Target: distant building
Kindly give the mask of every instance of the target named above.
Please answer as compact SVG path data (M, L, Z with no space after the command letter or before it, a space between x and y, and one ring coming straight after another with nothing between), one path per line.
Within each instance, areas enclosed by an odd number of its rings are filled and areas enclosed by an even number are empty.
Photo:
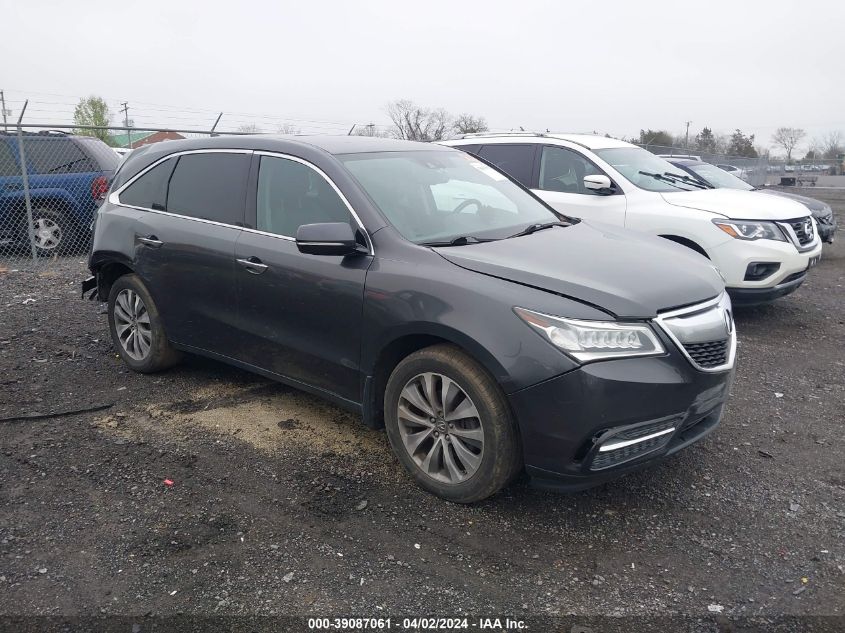
M132 149L166 140L178 140L186 138L175 132L155 132L140 130L136 131L132 130L131 134L119 134L111 136L114 146L119 147L130 148L130 135L131 137L131 147Z

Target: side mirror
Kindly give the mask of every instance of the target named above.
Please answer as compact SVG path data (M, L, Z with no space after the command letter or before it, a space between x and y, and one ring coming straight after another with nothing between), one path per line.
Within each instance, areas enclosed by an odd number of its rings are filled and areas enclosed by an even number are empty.
M343 256L361 252L361 248L356 239L355 233L349 223L333 222L301 225L298 229L296 236L296 243L299 251L306 254L318 255Z
M612 193L614 187L609 177L605 175L586 175L583 180L586 189L606 194Z

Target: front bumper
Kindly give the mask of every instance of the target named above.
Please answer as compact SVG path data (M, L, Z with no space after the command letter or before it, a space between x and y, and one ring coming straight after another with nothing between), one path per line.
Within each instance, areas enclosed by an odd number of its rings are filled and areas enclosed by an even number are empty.
M797 290L806 278L806 272L799 272L789 276L780 283L770 288L727 288L729 295L734 306L746 307L763 304L785 296Z
M819 238L806 250L799 252L792 243L770 240L745 241L733 239L714 248L710 254L713 262L724 277L732 299L736 303L746 303L745 297L757 296L755 303L769 301L794 291L802 283L811 261L816 261L822 250L822 242ZM779 263L776 272L760 280L752 281L745 279L749 264L764 263Z
M817 218L817 232L822 242L829 243L833 243L837 226L835 216L833 216L829 219L825 218L824 222L823 220Z
M674 350L665 356L593 363L508 396L520 425L526 468L537 486L576 490L592 487L666 457L701 439L718 425L729 393L734 373L733 369L716 373L698 371L683 357Z

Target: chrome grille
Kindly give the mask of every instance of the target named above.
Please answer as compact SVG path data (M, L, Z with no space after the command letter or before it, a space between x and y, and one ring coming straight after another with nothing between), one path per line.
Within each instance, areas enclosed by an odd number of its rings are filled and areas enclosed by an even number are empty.
M795 233L800 245L803 246L813 241L814 237L814 230L811 222L809 218L790 222L790 225Z
M713 372L729 370L733 365L735 353L736 339L730 300L726 292L715 299L704 303L662 313L657 317L656 322L673 341L689 360L693 366L702 371Z
M727 360L729 340L724 340L690 344L685 344L684 348L695 363L702 367L711 368L725 364Z

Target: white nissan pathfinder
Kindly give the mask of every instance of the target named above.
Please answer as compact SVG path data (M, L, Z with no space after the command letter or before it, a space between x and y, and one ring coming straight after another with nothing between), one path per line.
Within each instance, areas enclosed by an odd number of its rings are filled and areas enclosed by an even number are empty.
M608 223L660 236L688 247L709 258L723 276L734 305L749 305L767 302L791 293L802 284L809 268L819 261L822 248L814 220L806 207L792 200L757 195L750 191L714 189L646 150L624 141L595 135L521 133L500 135L470 135L442 143L474 154L503 170L561 213L596 223Z

